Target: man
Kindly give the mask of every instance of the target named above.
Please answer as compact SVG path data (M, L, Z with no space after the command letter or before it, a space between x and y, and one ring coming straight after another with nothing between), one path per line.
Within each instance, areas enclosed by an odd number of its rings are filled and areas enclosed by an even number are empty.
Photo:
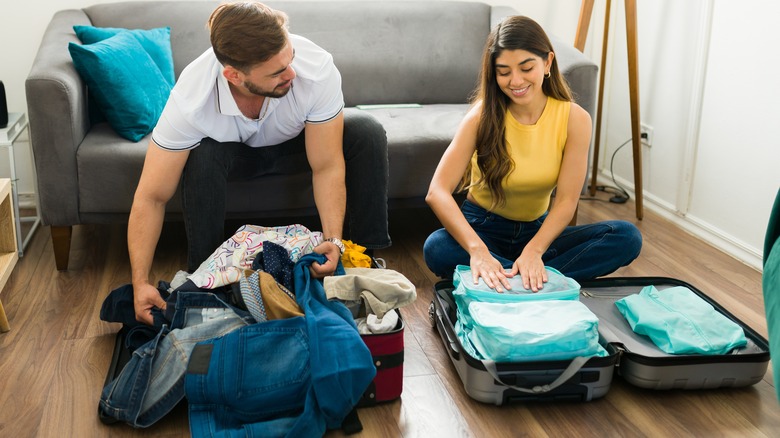
M227 181L252 179L258 176L311 170L314 199L320 218L324 241L313 250L327 257L327 263L312 265L313 275L321 277L334 273L343 248L341 241L346 207L348 203L351 239L370 249L384 248L391 244L387 229L387 144L383 127L370 116L356 111L345 118L340 76L329 53L305 38L287 32L287 15L254 1L218 5L208 21L212 47L188 66L181 74L152 136L131 211L128 228L128 243L132 273L136 319L150 324L152 307L165 308L165 303L149 279L150 268L164 218L165 206L177 189L180 180L188 247L188 269L191 273L225 240L224 229Z

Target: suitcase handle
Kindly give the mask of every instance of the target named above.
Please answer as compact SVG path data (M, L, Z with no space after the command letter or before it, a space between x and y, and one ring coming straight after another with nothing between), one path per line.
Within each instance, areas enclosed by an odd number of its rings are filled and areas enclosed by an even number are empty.
M441 327L449 345L449 352L455 361L460 361L460 351L458 347L458 343L457 338L454 333L450 330L451 325L445 323L444 320L443 312L440 311L438 307L434 306L434 310L435 316L439 322L439 327Z
M549 384L539 385L529 388L520 387L502 382L498 374L495 361L489 360L483 360L481 361L490 375L499 383L510 388L524 393L535 394L543 394L551 391L564 384L576 374L592 356L575 357L559 377Z

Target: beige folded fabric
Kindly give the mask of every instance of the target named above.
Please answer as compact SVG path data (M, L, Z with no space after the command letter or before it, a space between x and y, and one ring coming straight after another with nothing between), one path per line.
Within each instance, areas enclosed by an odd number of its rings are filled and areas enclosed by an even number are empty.
M372 313L381 319L389 310L402 307L411 303L416 299L416 288L404 275L396 271L389 269L355 268L345 268L346 275L325 277L323 283L327 298L351 301L362 299L366 307L366 313Z

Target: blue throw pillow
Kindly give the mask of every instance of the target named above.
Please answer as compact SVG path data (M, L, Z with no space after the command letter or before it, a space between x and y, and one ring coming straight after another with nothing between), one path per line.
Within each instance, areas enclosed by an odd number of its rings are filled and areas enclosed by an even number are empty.
M133 141L139 141L154 128L166 103L172 87L170 83L165 79L154 61L136 38L130 32L119 32L114 36L94 44L84 45L69 43L69 50L76 69L86 83L109 123L119 135Z
M122 28L104 28L89 26L83 26L77 25L72 27L80 41L84 44L91 44L105 40L121 32L128 32L134 36L148 53L172 87L175 81L175 76L170 39L170 27L157 28L148 30L138 29L131 30Z

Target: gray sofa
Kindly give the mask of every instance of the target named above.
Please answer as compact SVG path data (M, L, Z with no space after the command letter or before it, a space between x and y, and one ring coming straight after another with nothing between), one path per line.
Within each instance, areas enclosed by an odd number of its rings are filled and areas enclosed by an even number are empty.
M331 52L342 76L347 111L369 111L383 124L387 133L390 165L389 206L391 210L402 207L422 206L432 173L467 109L467 100L476 83L484 42L493 24L516 10L479 3L432 1L398 2L293 2L267 1L268 6L285 11L290 17L290 31L307 37ZM55 13L47 29L25 85L33 154L36 167L42 222L51 226L57 269L67 269L72 225L127 221L148 144L148 137L136 143L120 138L106 123L90 124L86 87L73 66L67 47L69 41L78 42L72 25L150 29L169 25L176 75L210 45L205 23L218 1L161 1L103 4ZM289 217L315 214L309 174L270 177L247 183L232 183L228 200L228 217L243 218ZM553 39L561 69L573 88L578 103L594 116L597 66L569 44ZM168 221L182 218L178 192L167 208ZM421 107L356 109L358 105L411 104Z

